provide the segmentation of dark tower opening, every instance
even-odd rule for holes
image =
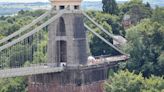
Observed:
[[[75,10],[79,10],[80,8],[80,6],[79,5],[75,5],[74,8]]]
[[[66,36],[65,23],[63,18],[61,17],[60,16],[59,21],[57,33],[57,36]]]
[[[67,62],[67,45],[66,41],[57,41],[56,45],[57,43],[57,55],[56,53],[57,57],[57,60],[58,64],[63,62]]]
[[[60,6],[60,10],[62,10],[66,8],[64,7],[66,6],[62,5]]]

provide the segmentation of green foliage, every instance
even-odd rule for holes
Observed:
[[[118,8],[117,4],[115,0],[102,0],[103,6],[103,11],[106,13],[114,14],[118,14],[119,11]]]
[[[44,10],[30,11],[23,11],[23,10],[19,12],[17,16],[10,17],[10,16],[5,17],[3,16],[0,17],[0,35],[7,36],[11,34],[19,29],[23,26],[28,24],[32,22],[32,20],[33,20],[37,17],[44,13],[45,12]]]
[[[145,79],[144,83],[146,84],[144,85],[145,87],[143,90],[143,92],[164,92],[164,79],[161,77],[152,76],[148,79]]]
[[[160,66],[164,66],[164,52],[162,52],[158,59],[158,62]]]
[[[29,11],[24,11],[22,10],[18,12],[18,16],[28,16],[37,17],[44,13],[46,11],[44,10]]]
[[[33,62],[34,64],[41,63],[45,63],[47,59],[47,53],[45,51],[46,46],[47,48],[48,38],[48,33],[44,31],[43,34],[44,34],[42,38],[42,41],[38,44],[37,45],[37,50],[34,52],[33,57],[34,57]]]
[[[149,3],[145,4],[141,2],[144,2],[141,0],[131,0],[129,1],[124,4],[120,5],[119,10],[120,8],[121,13],[120,11],[120,14],[124,13],[122,14],[126,14],[130,15],[132,23],[135,24],[142,19],[146,18],[150,18],[152,14],[152,10]]]
[[[19,77],[15,78],[2,79],[4,80],[1,79],[0,82],[0,92],[27,92],[26,88],[27,86],[27,79],[22,77]]]
[[[125,32],[121,29],[123,29],[120,23],[120,18],[118,16],[105,13],[94,11],[89,11],[88,14],[90,16],[99,24],[104,28],[109,31],[109,32],[117,35],[121,34],[122,36],[124,33]],[[119,53],[112,49],[112,48],[102,41],[97,37],[93,34],[89,33],[89,37],[91,52],[92,54],[97,56],[100,55],[108,54],[109,55],[114,55]],[[87,21],[86,23],[95,31],[105,38],[112,43],[112,39],[106,34],[99,29],[94,25],[91,22]]]
[[[156,7],[154,11],[153,12],[152,20],[153,22],[157,22],[163,25],[164,25],[164,7]]]
[[[1,51],[0,54],[0,62],[2,66],[0,66],[1,70],[3,68],[14,67],[14,68],[20,65],[25,66],[29,66],[33,61],[33,63],[37,63],[36,59],[41,60],[38,62],[42,62],[45,61],[46,56],[46,52],[43,52],[43,50],[41,50],[46,48],[47,40],[47,35],[46,37],[47,31],[44,31],[45,36],[43,37],[39,36],[42,34],[40,34],[36,37],[40,37],[42,41],[38,43],[33,37],[30,37],[25,41],[29,43],[23,44],[26,42],[20,42],[19,44],[15,45],[9,49],[6,49],[5,51]],[[36,10],[38,11],[20,11],[17,16],[13,16],[3,17],[5,16],[0,17],[0,39],[4,38],[4,37],[9,35],[20,29],[23,26],[28,24],[37,17],[46,11],[40,10]],[[27,79],[24,77],[18,77],[14,78],[9,78],[1,80],[0,81],[0,92],[27,92]],[[32,60],[32,57],[35,56],[34,60]],[[8,53],[4,53],[6,51],[6,52],[8,51]],[[14,53],[11,53],[12,52]]]
[[[136,75],[133,73],[127,72],[129,71],[123,72],[125,71],[120,71],[119,73],[118,71],[118,75],[116,72],[112,78],[111,76],[109,82],[105,83],[105,86],[106,92],[140,92],[142,87],[144,78],[143,78],[141,74],[140,75]]]
[[[127,66],[127,68],[131,70],[135,70],[136,73],[142,72],[144,76],[149,76],[152,74],[158,75],[162,75],[164,74],[163,69],[164,66],[159,66],[158,59],[158,58],[162,52],[164,45],[164,33],[163,26],[155,22],[151,22],[150,20],[144,20],[136,26],[131,27],[127,32],[126,37],[128,41],[128,43],[126,47],[127,52],[129,53],[131,57],[130,58],[128,61]]]
[[[162,77],[151,76],[150,78],[146,78],[142,77],[142,74],[137,75],[128,71],[128,70],[124,71],[120,71],[117,73],[116,73],[112,76],[110,76],[108,81],[106,82],[104,87],[105,87],[106,92],[163,92],[164,86],[164,81]]]
[[[12,26],[12,24],[11,24],[6,21],[0,21],[0,34],[4,36],[8,34],[9,32],[10,34],[10,29]]]

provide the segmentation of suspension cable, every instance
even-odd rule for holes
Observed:
[[[12,46],[17,43],[21,41],[30,36],[39,31],[43,28],[51,23],[55,20],[57,19],[62,15],[63,15],[64,12],[59,12],[59,13],[51,18],[41,25],[33,30],[18,38],[13,41],[6,44],[0,47],[0,51],[1,51]]]
[[[85,24],[84,25],[85,27],[95,35],[98,37],[107,44],[122,54],[126,55],[128,55],[116,47],[104,38],[100,35],[93,31],[90,27]]]
[[[31,23],[25,26],[12,34],[6,37],[1,40],[0,39],[0,44],[1,44],[13,38],[23,32],[30,28],[34,25],[38,23],[38,22],[42,20],[50,14],[52,10],[50,10],[48,11],[36,19],[31,22]]]
[[[114,37],[116,36],[110,33],[106,30],[100,25],[95,21],[88,15],[84,12],[81,13],[94,24],[99,28],[101,29],[101,31],[105,32],[105,33],[116,41],[120,43],[120,41]]]

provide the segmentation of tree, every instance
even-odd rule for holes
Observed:
[[[91,17],[99,24],[105,29],[109,31],[111,33],[117,35],[123,35],[124,31],[120,23],[120,18],[118,16],[109,14],[107,13],[98,12],[94,11],[90,11],[89,10],[88,15]],[[96,36],[90,33],[89,34],[89,39],[90,43],[91,53],[96,56],[103,55],[118,55],[119,53],[113,49],[108,45],[102,41]],[[112,43],[113,41],[107,34],[103,32],[92,23],[88,21],[86,21],[87,25],[88,25],[95,31],[105,38],[110,42]]]
[[[160,66],[164,66],[164,52],[162,52],[158,58],[158,62]]]
[[[151,8],[151,6],[149,2],[148,1],[145,5],[145,7],[149,8],[150,10]]]
[[[127,70],[125,71],[119,71],[118,73],[114,73],[114,75],[109,77],[109,80],[106,82],[104,87],[106,92],[164,92],[164,82],[163,77],[157,77],[152,75],[150,78],[146,78],[142,77],[142,74],[141,73],[139,74],[138,75],[133,72],[132,73]]]
[[[157,22],[163,25],[164,25],[164,8],[162,7],[156,7],[154,11],[153,10],[153,15],[151,19],[152,19],[153,22]]]
[[[142,92],[164,92],[164,81],[163,77],[159,77],[155,76],[152,75],[150,78],[146,78],[144,81],[144,85],[145,83],[144,88],[143,90],[142,88]]]
[[[156,22],[152,22],[148,19],[143,21],[137,25],[132,27],[128,30],[127,31],[126,37],[128,41],[128,43],[126,47],[127,52],[130,54],[130,58],[127,63],[127,67],[130,71],[134,71],[137,73],[142,72],[143,74],[143,76],[147,77],[151,75],[151,74],[158,75],[163,75],[164,73],[164,66],[159,65],[158,59],[161,54],[163,50],[164,44],[164,33],[163,26]]]
[[[138,24],[136,23],[143,19],[148,18],[150,18],[152,14],[152,10],[149,3],[145,4],[144,4],[142,0],[131,0],[127,2],[126,3],[121,5],[119,8],[121,12],[120,13],[126,14],[130,15],[131,19],[130,19],[133,24]]]
[[[2,79],[4,80],[1,79],[0,82],[0,92],[27,92],[26,88],[27,86],[27,79],[22,77],[19,77],[15,78]]]
[[[103,6],[103,10],[105,13],[116,14],[117,15],[119,11],[118,8],[117,4],[115,0],[102,0]]]
[[[114,73],[114,76],[109,77],[109,79],[105,84],[105,88],[106,92],[141,92],[141,90],[143,87],[144,81],[143,83],[144,79],[141,74],[137,75],[133,73],[131,73],[128,71],[119,71],[118,73]]]
[[[44,33],[41,33],[39,31],[40,35],[36,37],[38,38],[40,37],[41,39],[40,44],[39,42],[37,38],[37,42],[35,38],[33,41],[33,36],[27,38],[27,40],[23,41],[18,44],[16,44],[8,49],[4,50],[0,52],[0,62],[2,66],[0,66],[1,69],[10,67],[23,66],[28,66],[30,62],[31,63],[35,63],[38,61],[35,61],[36,59],[41,60],[43,60],[38,62],[43,62],[46,57],[46,52],[40,52],[44,49],[45,51],[47,41],[48,39],[46,35],[48,31],[44,31]],[[10,16],[4,17],[6,16],[0,17],[0,39],[4,38],[4,37],[9,35],[13,33],[19,29],[23,26],[30,23],[31,21],[46,11],[40,10],[36,11],[21,11],[15,16]],[[28,84],[26,77],[17,77],[15,78],[8,78],[1,80],[0,81],[0,92],[27,92],[27,82]],[[36,55],[37,56],[39,57],[34,58],[34,62],[31,58]],[[13,52],[14,53],[9,53],[9,52]],[[14,39],[17,38],[16,36]],[[26,33],[28,31],[27,29]],[[45,35],[44,36],[44,37],[41,36]],[[2,45],[1,43],[0,45]],[[34,49],[35,47],[35,51]],[[41,35],[42,34],[44,35]]]

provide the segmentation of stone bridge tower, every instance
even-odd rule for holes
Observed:
[[[68,10],[67,12],[63,14],[60,18],[55,21],[48,26],[49,33],[48,52],[48,61],[50,64],[54,64],[53,67],[63,66],[64,65],[66,66],[64,71],[59,73],[50,73],[46,74],[34,75],[29,78],[29,92],[103,92],[102,86],[103,80],[107,78],[107,75],[108,65],[92,66],[91,67],[87,66],[87,56],[88,58],[87,48],[88,48],[86,40],[86,31],[84,27],[83,19],[83,15],[80,11],[80,5],[82,0],[52,0],[53,9],[57,11],[63,10],[64,9]]]
[[[60,66],[61,64],[65,64],[68,66],[74,66],[85,65],[87,62],[87,57],[86,32],[84,26],[83,20],[83,16],[80,11],[79,13],[81,0],[53,0],[52,3],[54,7],[55,10],[56,8],[56,11],[59,11],[64,9],[70,11],[63,15],[58,19],[49,25],[49,41],[48,54],[49,58],[48,58],[50,63],[54,63],[58,65],[56,66]],[[75,11],[77,12],[74,12]]]

